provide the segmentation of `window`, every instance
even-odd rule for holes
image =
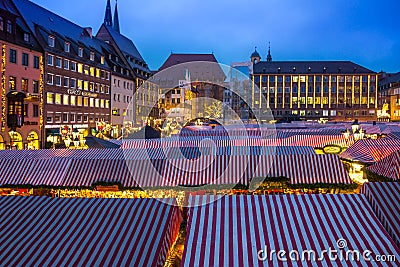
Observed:
[[[83,121],[86,122],[88,121],[88,116],[86,115],[83,116]]]
[[[77,99],[77,104],[78,106],[82,106],[82,96],[78,96]]]
[[[61,76],[57,75],[56,74],[55,81],[56,86],[61,86]]]
[[[48,55],[47,60],[48,58],[47,63],[49,66],[53,66],[54,64],[54,56],[52,55]]]
[[[12,90],[16,90],[16,77],[12,76],[10,76],[9,79],[9,89]]]
[[[80,63],[78,63],[77,71],[80,73],[83,73],[83,65]]]
[[[24,115],[25,117],[29,117],[29,104],[24,104]]]
[[[22,53],[22,65],[24,66],[28,66],[29,64],[29,55],[26,53]]]
[[[8,33],[12,33],[13,31],[13,26],[10,20],[7,20],[7,31]]]
[[[100,63],[103,64],[104,64],[104,58],[105,60],[104,56],[101,56],[101,58]]]
[[[105,104],[105,108],[107,108],[108,110],[109,106],[109,100],[104,100],[106,101]]]
[[[17,63],[17,51],[13,49],[10,49],[10,60],[9,58],[10,63]]]
[[[77,122],[81,122],[82,120],[82,116],[83,115],[79,114],[77,116]]]
[[[72,95],[70,97],[70,104],[71,106],[75,106],[76,104],[76,96]]]
[[[76,114],[72,113],[70,115],[70,122],[75,122],[75,115]]]
[[[86,66],[85,64],[84,69],[84,74],[89,75],[89,66]]]
[[[80,47],[78,49],[78,55],[79,57],[83,57],[83,49],[84,48]]]
[[[60,123],[61,121],[61,115],[60,114],[56,114],[54,117],[54,122],[56,123]]]
[[[89,105],[89,98],[88,97],[84,97],[83,101],[83,105],[86,107],[90,106]]]
[[[100,78],[100,69],[96,69],[96,77],[99,78]]]
[[[39,93],[39,82],[36,80],[34,80],[33,83],[33,93]]]
[[[69,87],[69,78],[68,77],[64,77],[63,80],[63,86],[65,87]]]
[[[46,120],[48,123],[52,123],[53,122],[53,118],[52,114],[48,114],[46,118]]]
[[[78,80],[77,83],[77,87],[78,89],[82,89],[83,85],[83,81],[82,80]]]
[[[34,104],[33,107],[33,117],[35,118],[39,117],[39,106]]]
[[[48,46],[53,47],[55,46],[55,38],[53,36],[49,35],[48,38]]]
[[[68,42],[64,42],[64,52],[65,52],[69,53],[70,51],[70,43]]]
[[[58,57],[56,57],[56,66],[57,68],[61,68],[62,64],[62,59]]]
[[[90,98],[90,107],[94,107],[94,98]]]
[[[95,71],[94,67],[90,67],[90,76],[95,76]]]
[[[21,90],[27,92],[28,90],[28,79],[22,78],[21,82],[22,80],[21,86]]]
[[[54,102],[54,94],[53,93],[49,93],[48,91],[47,96],[47,103],[49,104],[53,104]]]
[[[72,61],[70,63],[70,70],[72,71],[76,71],[76,62]]]
[[[90,60],[93,61],[94,61],[95,57],[94,51],[93,53],[91,50],[90,55]]]
[[[4,29],[4,21],[2,17],[0,17],[0,30],[3,31]]]
[[[54,75],[52,74],[47,74],[47,84],[52,85],[53,83],[53,79]]]
[[[69,60],[64,59],[64,69],[67,70],[69,69]]]
[[[68,113],[63,113],[63,122],[68,122]]]
[[[336,110],[331,110],[331,116],[336,116]]]
[[[87,91],[88,91],[88,81],[84,81],[83,84],[83,89]]]
[[[38,56],[34,56],[33,66],[35,69],[39,69],[39,57]]]
[[[70,80],[70,87],[72,88],[76,88],[76,79],[72,78]]]
[[[30,37],[29,33],[24,33],[24,41],[28,43],[30,42]]]
[[[55,104],[63,104],[61,103],[62,99],[62,95],[57,93],[55,95]]]

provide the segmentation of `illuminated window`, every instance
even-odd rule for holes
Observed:
[[[96,77],[99,78],[100,78],[100,69],[96,69]]]
[[[306,102],[306,98],[304,97],[300,97],[300,104],[304,105]]]
[[[72,95],[70,97],[70,104],[71,106],[75,106],[76,104],[76,96]]]
[[[305,116],[306,114],[305,110],[300,110],[300,116]]]
[[[101,62],[100,60],[101,64],[104,64],[104,58],[105,60],[104,56],[101,56]]]
[[[327,97],[323,97],[323,104],[329,104],[329,98]]]
[[[90,107],[94,107],[94,98],[90,98]]]
[[[77,83],[77,87],[78,89],[82,89],[83,87],[83,81],[79,79],[78,79]]]
[[[84,81],[83,84],[83,89],[87,91],[89,88],[88,81]]]
[[[104,101],[105,103],[104,99],[101,99],[100,102],[100,107],[103,108],[104,108],[104,103],[105,105]]]
[[[55,37],[50,35],[48,37],[48,46],[53,47],[55,46]]]
[[[292,99],[292,103],[295,104],[297,104],[298,99],[296,98],[298,97],[293,97]]]
[[[24,79],[23,77],[22,82],[22,86],[21,87],[22,91],[23,91],[27,92],[28,90],[28,79]]]
[[[84,69],[84,74],[89,75],[89,66],[86,66],[85,64]]]
[[[93,53],[91,50],[90,55],[90,60],[93,61],[94,61],[95,57],[94,51]]]
[[[78,65],[77,71],[80,73],[83,73],[83,65],[80,63],[76,64]]]
[[[90,106],[89,105],[89,98],[88,97],[84,97],[84,100],[83,105],[86,107]]]
[[[109,108],[109,100],[105,100],[105,108]]]
[[[313,97],[308,97],[307,99],[307,103],[311,105],[312,103],[313,105]]]
[[[49,93],[48,91],[47,96],[47,103],[49,104],[53,104],[54,102],[54,94],[53,93]]]
[[[298,76],[292,76],[292,81],[297,83],[299,78]]]
[[[77,99],[77,106],[82,106],[82,96],[78,96]]]
[[[315,104],[321,104],[321,98],[320,97],[316,97],[314,98]]]
[[[90,67],[90,76],[95,76],[95,68],[94,67]]]
[[[9,79],[9,89],[12,90],[16,90],[16,77],[12,76],[10,76]]]
[[[62,95],[57,93],[56,95],[55,93],[55,104],[61,104],[62,99]]]
[[[69,105],[69,95],[65,95],[64,93],[63,98],[63,104],[65,105]]]

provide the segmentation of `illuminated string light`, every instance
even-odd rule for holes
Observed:
[[[1,131],[4,132],[5,132],[6,111],[6,46],[4,43],[2,46],[2,66],[1,70],[2,76],[1,75],[2,85],[2,122]]]

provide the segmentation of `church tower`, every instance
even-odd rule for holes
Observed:
[[[107,0],[107,4],[106,8],[104,21],[104,25],[108,26],[112,26],[113,25],[112,20],[112,16],[111,9],[110,0]]]
[[[257,51],[257,47],[255,47],[255,51],[251,54],[251,62],[254,64],[258,63],[259,61],[260,63],[261,58],[258,52]]]
[[[118,14],[117,1],[116,1],[114,13],[114,16],[113,21],[114,21],[113,25],[113,29],[119,33],[120,33],[119,19]]]

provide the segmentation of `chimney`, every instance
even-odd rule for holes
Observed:
[[[84,28],[87,33],[90,37],[91,39],[93,37],[92,33],[93,31],[91,27],[86,27]]]

